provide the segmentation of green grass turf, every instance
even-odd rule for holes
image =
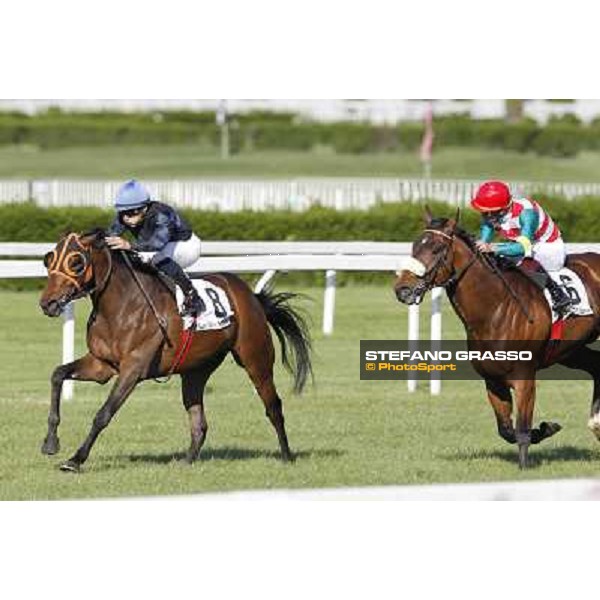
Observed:
[[[369,176],[389,176],[422,177],[422,167],[415,152],[360,155],[338,155],[326,149],[312,152],[255,152],[238,154],[224,161],[215,152],[193,145],[135,147],[119,146],[41,150],[31,147],[0,147],[0,178],[43,178],[47,177],[78,178],[90,177],[124,179],[131,176],[143,178],[243,177],[247,178],[270,177],[282,178],[294,176],[341,176],[346,177]],[[600,153],[584,152],[573,158],[562,159],[479,148],[444,148],[435,151],[433,163],[433,176],[439,178],[484,178],[493,177],[540,181],[599,181]]]
[[[229,359],[214,375],[205,401],[210,428],[201,460],[190,467],[178,459],[189,443],[187,417],[181,405],[178,379],[164,385],[146,382],[137,389],[98,441],[81,475],[60,473],[57,466],[74,452],[88,431],[93,415],[107,394],[110,386],[76,383],[76,399],[63,403],[60,455],[46,458],[38,451],[46,428],[50,373],[60,358],[61,321],[44,317],[37,307],[38,293],[0,291],[0,319],[2,335],[0,351],[0,499],[30,499],[175,494],[234,489],[324,487],[552,478],[596,475],[600,467],[600,447],[586,427],[591,391],[591,382],[540,382],[535,420],[558,420],[565,430],[531,451],[533,468],[521,473],[516,464],[516,449],[497,437],[494,419],[481,382],[445,383],[441,397],[431,398],[424,387],[410,396],[404,382],[360,382],[358,372],[360,339],[405,339],[407,309],[397,304],[389,286],[350,286],[338,289],[335,334],[327,339],[321,333],[322,289],[302,289],[315,299],[306,305],[313,318],[315,383],[301,398],[291,395],[291,378],[279,368],[276,377],[284,402],[289,440],[299,459],[292,465],[279,463],[276,437],[244,372]],[[78,302],[78,354],[83,351],[83,326],[89,307],[87,300]],[[460,325],[446,307],[444,330],[446,338],[462,336]],[[282,274],[277,286],[279,290],[290,288]],[[427,319],[422,319],[422,337],[427,336]]]

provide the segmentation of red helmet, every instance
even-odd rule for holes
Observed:
[[[498,181],[489,181],[480,186],[475,197],[471,202],[471,206],[478,211],[493,211],[506,209],[510,205],[511,197],[510,189],[505,183]]]

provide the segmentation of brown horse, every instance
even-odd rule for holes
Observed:
[[[94,442],[140,381],[170,375],[183,325],[172,290],[149,267],[107,247],[102,230],[85,234],[70,234],[62,238],[44,260],[49,273],[47,284],[40,299],[40,307],[47,316],[57,317],[69,301],[90,294],[93,306],[87,329],[88,354],[72,362],[58,366],[50,377],[52,386],[47,435],[42,446],[42,453],[52,455],[59,451],[58,427],[60,420],[60,398],[63,381],[67,379],[93,381],[103,384],[116,375],[116,381],[107,399],[96,415],[88,436],[74,455],[61,466],[61,470],[77,472],[87,459]],[[287,303],[295,294],[263,292],[255,295],[239,277],[222,272],[204,278],[226,291],[234,314],[231,324],[224,329],[194,332],[189,352],[183,361],[174,371],[181,376],[183,403],[190,419],[191,443],[186,458],[190,463],[196,459],[205,440],[208,428],[204,410],[203,395],[207,381],[229,352],[247,372],[264,404],[267,416],[276,430],[283,461],[292,459],[284,424],[282,403],[273,381],[274,349],[268,324],[273,328],[281,344],[283,364],[294,374],[294,390],[301,393],[308,376],[312,374],[310,340],[304,319]],[[154,313],[148,300],[154,305],[160,319]]]
[[[496,416],[499,435],[508,442],[518,444],[520,468],[527,467],[529,445],[537,443],[559,431],[561,427],[555,423],[541,423],[538,429],[532,427],[536,390],[536,371],[555,363],[586,371],[595,379],[589,425],[596,437],[600,440],[600,352],[585,347],[600,335],[600,255],[592,253],[574,254],[568,257],[567,266],[581,277],[588,293],[593,316],[567,318],[562,341],[553,350],[552,360],[548,360],[546,353],[551,330],[551,312],[541,290],[518,269],[498,272],[495,259],[478,251],[473,238],[457,226],[458,214],[455,219],[434,219],[427,209],[425,230],[413,244],[413,269],[399,272],[394,286],[397,299],[406,304],[420,303],[425,293],[434,287],[443,286],[455,311],[465,327],[469,346],[485,340],[529,341],[528,349],[534,349],[534,360],[526,367],[522,361],[508,362],[479,361],[471,363],[485,381],[488,397]],[[512,421],[512,392],[516,398],[516,428]]]

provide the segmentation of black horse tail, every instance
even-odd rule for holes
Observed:
[[[262,306],[268,321],[278,337],[281,347],[283,365],[294,377],[294,393],[301,393],[306,383],[308,376],[313,377],[311,359],[312,345],[309,330],[305,318],[295,309],[290,306],[289,302],[300,295],[287,292],[273,293],[271,289],[265,289],[255,295]]]

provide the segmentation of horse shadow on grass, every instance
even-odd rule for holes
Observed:
[[[560,462],[598,462],[600,465],[600,450],[592,450],[569,445],[559,447],[545,448],[531,447],[529,454],[529,468],[538,467],[545,463]],[[515,445],[512,449],[498,450],[460,450],[438,455],[441,459],[449,461],[482,460],[498,459],[509,463],[518,464],[518,451]]]
[[[201,451],[199,458],[196,462],[200,463],[214,460],[235,461],[266,459],[280,460],[281,456],[280,452],[276,450],[268,450],[237,447],[220,447],[218,448],[207,448]],[[149,453],[121,455],[116,458],[133,463],[160,464],[169,464],[175,462],[184,462],[187,453],[179,450],[178,452],[153,454]],[[303,450],[291,453],[296,461],[314,458],[340,458],[345,452],[335,449],[321,449],[317,450]]]

